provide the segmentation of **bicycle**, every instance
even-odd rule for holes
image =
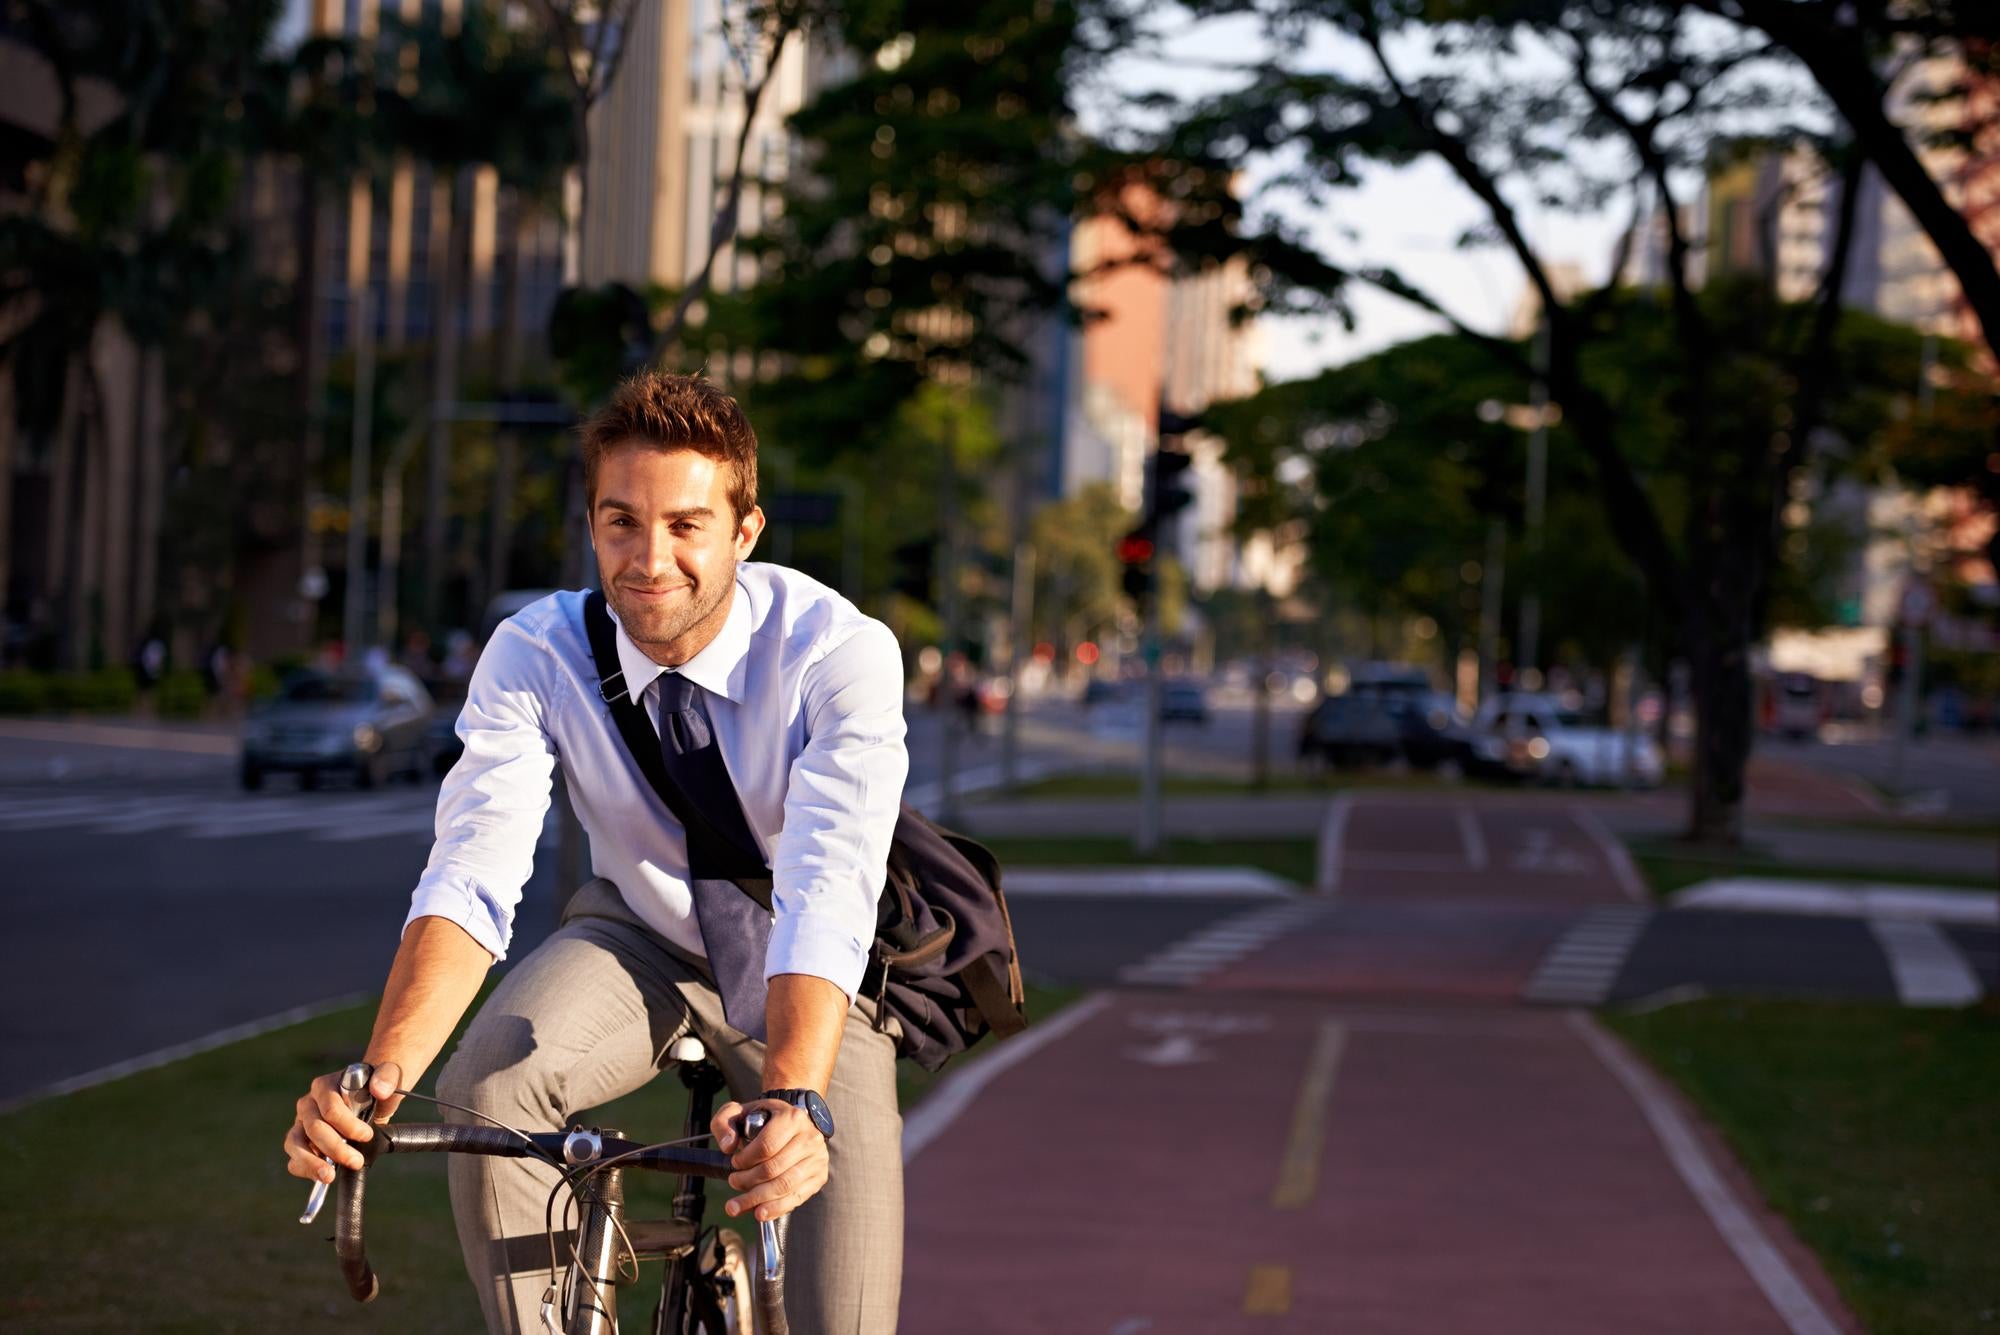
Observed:
[[[702,1227],[708,1178],[726,1178],[734,1169],[728,1155],[687,1145],[706,1138],[716,1096],[725,1081],[698,1038],[683,1036],[668,1051],[690,1096],[682,1140],[646,1144],[625,1139],[615,1129],[574,1126],[564,1131],[532,1133],[505,1126],[473,1109],[460,1109],[493,1125],[381,1123],[370,1141],[353,1144],[369,1165],[390,1153],[463,1153],[543,1159],[561,1174],[545,1212],[551,1280],[541,1302],[541,1325],[548,1335],[617,1335],[616,1290],[637,1281],[641,1261],[663,1260],[666,1268],[652,1323],[653,1335],[786,1335],[781,1264],[783,1220],[759,1223],[761,1266],[754,1273],[744,1243],[733,1231]],[[380,1294],[380,1282],[366,1255],[363,1220],[367,1170],[335,1165],[335,1251],[351,1297],[364,1304]],[[625,1219],[622,1175],[628,1168],[667,1172],[681,1178],[668,1220]],[[344,1069],[339,1085],[343,1099],[359,1118],[369,1121],[374,1105],[367,1091],[374,1068],[359,1062]],[[328,1184],[316,1183],[299,1222],[312,1224],[326,1199]],[[767,1116],[756,1110],[743,1118],[743,1137],[754,1138]],[[554,1203],[566,1186],[571,1192],[558,1227]],[[398,1094],[458,1109],[429,1096],[398,1090]],[[570,1210],[583,1206],[575,1233],[569,1229]],[[571,1258],[560,1267],[559,1237]]]

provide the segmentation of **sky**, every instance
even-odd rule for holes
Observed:
[[[1354,189],[1335,192],[1330,210],[1316,214],[1289,200],[1276,201],[1272,211],[1310,236],[1325,255],[1343,263],[1391,268],[1410,278],[1470,327],[1498,333],[1507,327],[1523,296],[1526,278],[1515,259],[1497,247],[1462,249],[1455,244],[1462,231],[1487,220],[1486,211],[1436,158],[1424,158],[1403,169],[1378,169]],[[1270,382],[1300,378],[1445,326],[1436,318],[1384,293],[1358,287],[1351,298],[1357,323],[1351,332],[1336,319],[1260,319],[1258,328],[1263,372]],[[1229,79],[1210,65],[1254,61],[1264,52],[1264,39],[1251,24],[1235,21],[1178,22],[1163,45],[1171,64],[1135,56],[1114,61],[1102,74],[1104,86],[1080,98],[1080,118],[1089,133],[1105,133],[1117,116],[1116,94],[1166,86],[1184,94],[1221,89]],[[1556,212],[1517,200],[1528,239],[1549,262],[1575,264],[1592,283],[1604,280],[1625,216]],[[1373,67],[1360,45],[1322,34],[1297,52],[1294,68],[1367,75]],[[1271,168],[1247,163],[1250,195]]]

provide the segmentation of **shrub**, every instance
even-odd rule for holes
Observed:
[[[134,705],[137,693],[136,682],[131,672],[124,669],[105,669],[100,671],[58,674],[51,679],[50,702],[55,709],[85,712],[113,713],[127,711]]]
[[[48,678],[43,674],[22,670],[0,672],[0,714],[31,714],[45,711],[49,706],[50,694]]]
[[[192,719],[201,716],[207,704],[207,690],[201,674],[186,670],[167,673],[156,688],[156,708],[162,718]]]

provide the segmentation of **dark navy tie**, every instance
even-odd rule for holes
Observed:
[[[757,847],[728,774],[703,701],[704,691],[676,671],[658,677],[660,699],[659,731],[665,767],[689,801],[722,838],[717,839],[700,830],[687,830],[691,893],[707,960],[723,1001],[725,1017],[732,1027],[761,1042],[765,1037],[765,964],[772,917],[728,878],[732,875],[764,875],[763,867],[749,865]]]

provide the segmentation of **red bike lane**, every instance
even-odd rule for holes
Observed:
[[[999,1074],[908,1162],[904,1332],[1454,1332],[1827,1332],[1854,1328],[1816,1266],[1674,1096],[1649,1077],[1619,1071],[1622,1050],[1583,1015],[1515,1006],[1520,978],[1549,932],[1551,908],[1620,898],[1602,865],[1550,874],[1589,880],[1597,893],[1491,873],[1517,844],[1546,866],[1552,849],[1587,850],[1591,836],[1575,827],[1512,840],[1505,818],[1483,830],[1486,876],[1446,870],[1436,832],[1397,850],[1362,809],[1346,817],[1361,856],[1344,869],[1343,903],[1193,989],[1110,993],[1079,1023]],[[1411,859],[1440,858],[1426,897],[1408,888]],[[1414,840],[1440,813],[1382,812]],[[1482,987],[1442,986],[1469,971],[1488,980]],[[1511,911],[1514,932],[1493,930]]]

